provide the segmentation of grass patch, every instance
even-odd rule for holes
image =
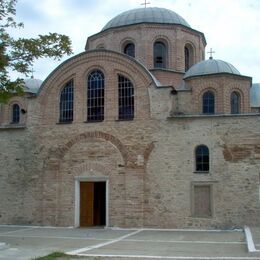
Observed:
[[[74,256],[68,255],[64,253],[60,252],[55,252],[53,253],[52,253],[46,256],[36,258],[33,260],[60,260],[58,259],[62,260],[79,259],[84,259],[95,260],[102,259],[99,257],[90,257],[78,256]]]
[[[36,258],[33,260],[54,260],[62,257],[66,259],[66,257],[70,257],[64,253],[60,252],[55,252],[53,253],[52,253],[48,255],[43,257]]]

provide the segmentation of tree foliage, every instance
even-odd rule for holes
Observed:
[[[72,53],[71,42],[68,36],[63,35],[56,33],[50,33],[46,35],[40,35],[36,38],[31,38],[27,39],[23,38],[14,39],[9,33],[10,29],[18,29],[23,28],[23,23],[17,23],[15,20],[17,0],[0,0],[0,103],[6,101],[15,94],[18,95],[23,93],[23,80],[19,78],[12,80],[10,76],[10,71],[15,71],[21,73],[25,76],[29,75],[34,61],[40,58],[48,57],[49,58],[59,59],[66,54],[68,55]]]

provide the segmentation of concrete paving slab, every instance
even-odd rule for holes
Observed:
[[[126,230],[119,230],[95,229],[79,228],[81,229],[73,228],[62,228],[34,227],[32,228],[28,227],[30,228],[19,230],[15,231],[17,232],[4,233],[0,233],[0,239],[2,235],[3,235],[19,237],[43,237],[70,238],[86,238],[106,240],[107,239],[114,239],[120,236],[122,236],[130,232]]]
[[[28,229],[28,227],[11,226],[0,226],[0,234],[8,232],[18,231],[19,230]]]
[[[37,237],[39,238],[17,237],[1,237],[2,241],[4,240],[10,246],[9,249],[2,250],[0,254],[0,259],[6,259],[4,260],[11,259],[28,260],[37,257],[46,255],[56,251],[60,251],[64,252],[68,250],[74,250],[80,247],[91,246],[101,242],[106,242],[99,239],[99,241],[95,240],[80,238],[75,239],[67,238],[63,239],[59,238],[43,238]]]
[[[82,255],[103,255],[102,259],[106,259],[112,255],[121,256],[116,260],[123,259],[129,259],[129,257],[143,259],[161,259],[165,258],[172,259],[175,257],[191,259],[198,256],[205,260],[205,257],[213,257],[210,259],[230,259],[230,257],[236,259],[260,259],[260,255],[251,255],[247,253],[244,234],[242,231],[238,232],[222,231],[223,232],[182,231],[144,230],[98,229],[51,228],[33,227],[14,228],[10,227],[0,228],[0,242],[10,245],[9,249],[1,250],[0,256],[0,260],[29,260],[39,256],[43,256],[51,253],[55,251],[70,252],[74,252],[78,251]]]

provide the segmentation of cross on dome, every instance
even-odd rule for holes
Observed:
[[[34,71],[33,66],[31,70],[30,69],[31,75],[32,80],[34,78],[34,74],[35,70]]]
[[[140,5],[144,5],[145,7],[146,8],[148,4],[152,4],[149,2],[147,2],[147,0],[145,0],[145,2]]]
[[[209,59],[213,59],[213,58],[212,54],[216,52],[212,50],[212,49],[211,47],[209,52],[206,52],[210,54],[210,55]]]

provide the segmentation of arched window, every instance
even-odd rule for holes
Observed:
[[[194,49],[192,45],[188,43],[187,43],[184,48],[185,64],[185,71],[187,71],[194,63]]]
[[[190,67],[190,55],[189,50],[186,46],[184,52],[185,50],[185,71],[187,71]]]
[[[128,43],[124,48],[124,53],[132,57],[135,57],[135,45],[132,43]]]
[[[87,100],[87,121],[92,122],[99,121],[103,121],[104,119],[104,76],[102,72],[98,70],[94,70],[89,74],[88,79]]]
[[[204,145],[201,145],[197,147],[195,151],[196,169],[197,172],[208,172],[209,170],[209,151],[208,147]]]
[[[212,91],[208,91],[203,94],[203,114],[214,114],[215,112],[215,96],[213,92]]]
[[[241,105],[241,101],[240,94],[237,92],[235,91],[231,93],[231,97],[229,98],[231,98],[230,102],[231,106],[231,114],[239,114],[240,112]]]
[[[72,122],[73,120],[73,109],[74,93],[73,80],[70,80],[64,87],[60,95],[60,122]]]
[[[154,43],[154,52],[153,50],[154,56],[154,67],[157,68],[166,68],[166,60],[167,52],[165,44],[162,42],[159,41]]]
[[[129,79],[123,76],[119,75],[118,76],[118,96],[119,116],[119,120],[132,120],[134,117],[134,89],[133,85]]]
[[[18,104],[14,104],[12,107],[12,123],[14,124],[18,124],[20,121],[20,106]]]

